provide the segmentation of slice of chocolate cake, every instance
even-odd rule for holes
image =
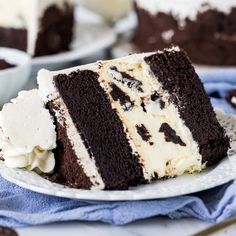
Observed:
[[[39,56],[57,53],[63,51],[69,50],[69,47],[72,40],[73,33],[75,0],[8,0],[7,2],[4,0],[0,0],[0,7],[1,11],[0,18],[0,46],[5,47],[16,48],[27,52],[33,56]]]
[[[132,55],[124,58],[108,61],[101,61],[97,63],[73,68],[56,72],[41,70],[38,75],[39,95],[54,118],[57,136],[57,146],[54,151],[56,165],[50,179],[58,183],[77,188],[90,189],[123,189],[143,183],[147,183],[159,178],[172,177],[201,170],[218,162],[227,155],[229,140],[217,119],[203,86],[185,53],[177,47],[153,53]]]
[[[138,19],[138,23],[133,41],[140,51],[147,52],[160,49],[175,44],[181,47],[186,51],[193,62],[197,64],[212,65],[236,65],[236,57],[235,53],[236,49],[236,0],[191,0],[135,0],[135,7]]]

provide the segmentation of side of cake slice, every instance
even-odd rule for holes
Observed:
[[[147,183],[159,178],[173,177],[188,172],[200,171],[207,166],[213,165],[226,156],[229,145],[229,140],[217,119],[203,86],[186,54],[177,47],[152,53],[132,55],[124,58],[108,61],[101,61],[97,63],[56,72],[41,70],[38,75],[39,92],[40,96],[54,118],[57,135],[57,146],[54,152],[56,163],[54,171],[50,179],[55,182],[77,188],[90,189],[123,189],[143,183]]]

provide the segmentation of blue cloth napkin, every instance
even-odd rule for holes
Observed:
[[[191,217],[195,217],[210,222],[217,222],[222,221],[232,216],[236,215],[236,180],[222,186],[209,190],[191,195],[158,200],[136,201],[114,202],[79,201],[68,199],[48,196],[30,191],[14,185],[0,177],[0,225],[16,227],[41,224],[59,221],[79,220],[94,221],[100,221],[112,224],[121,225],[138,220],[161,215],[165,215],[172,218]],[[199,73],[205,84],[206,89],[210,94],[217,92],[220,98],[211,98],[214,106],[236,114],[236,110],[231,107],[224,99],[229,89],[236,88],[236,70],[228,71],[221,70],[216,73]]]

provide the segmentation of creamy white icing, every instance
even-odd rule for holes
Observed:
[[[230,13],[231,9],[236,6],[236,1],[234,0],[223,0],[225,1],[217,0],[195,0],[191,1],[187,0],[136,0],[136,1],[139,7],[144,9],[152,14],[156,14],[159,12],[168,13],[172,13],[179,21],[181,25],[183,25],[185,21],[186,17],[192,20],[196,19],[197,13],[199,12],[203,12],[209,9],[216,9],[221,12],[228,13],[226,14]]]
[[[52,151],[56,146],[56,133],[52,118],[49,113],[49,111],[45,108],[43,103],[38,94],[38,90],[33,90],[25,92],[27,91],[20,92],[17,98],[12,100],[11,103],[5,104],[0,114],[0,132],[1,140],[0,145],[1,153],[7,166],[13,168],[27,168],[31,170],[37,168],[43,172],[47,173],[53,170],[55,163],[54,155]]]
[[[0,7],[1,11],[0,18],[0,26],[8,28],[27,29],[27,42],[28,40],[27,48],[27,52],[33,55],[34,53],[35,45],[38,33],[40,29],[40,20],[44,13],[44,12],[49,6],[54,5],[59,6],[61,9],[66,1],[70,4],[75,4],[75,0],[8,0],[6,5],[6,0],[0,0]]]

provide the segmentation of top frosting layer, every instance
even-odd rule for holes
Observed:
[[[45,107],[38,94],[38,90],[32,90],[27,92],[25,91],[21,92],[17,98],[12,100],[12,102],[5,105],[0,113],[0,138],[1,136],[0,148],[6,165],[13,168],[20,167],[26,167],[29,169],[39,168],[43,172],[49,172],[53,170],[55,164],[54,155],[51,150],[56,147],[56,133],[54,124],[49,112]]]
[[[138,6],[146,10],[152,14],[155,14],[159,12],[170,13],[171,13],[179,19],[177,20],[183,21],[187,18],[194,20],[196,17],[198,12],[203,12],[209,9],[216,9],[221,12],[229,13],[233,7],[236,7],[236,1],[234,0],[223,0],[225,1],[217,0],[193,0],[195,1],[184,0],[136,0]]]

